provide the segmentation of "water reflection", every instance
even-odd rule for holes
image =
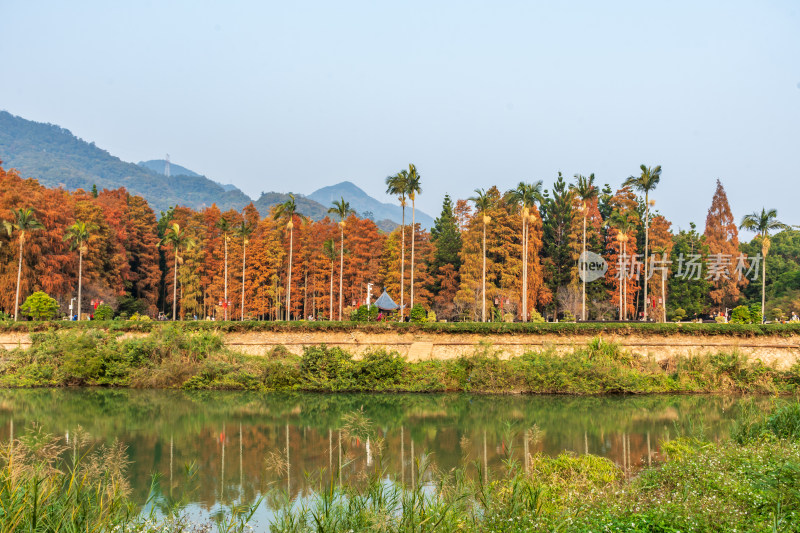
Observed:
[[[461,394],[417,395],[342,395],[110,390],[0,390],[0,438],[5,439],[36,421],[52,434],[66,436],[80,427],[96,445],[112,443],[116,439],[126,443],[131,464],[129,474],[134,500],[145,502],[154,472],[160,474],[160,496],[155,504],[166,507],[182,501],[212,517],[231,505],[252,502],[267,494],[265,509],[274,508],[281,492],[292,497],[307,495],[320,481],[357,482],[376,469],[385,469],[387,476],[403,483],[417,481],[417,464],[430,460],[440,472],[468,464],[490,474],[501,471],[503,459],[513,458],[528,468],[527,456],[537,453],[555,455],[563,451],[603,455],[627,470],[656,460],[660,443],[687,431],[714,440],[725,437],[744,400],[769,405],[771,398],[748,400],[727,396],[573,397],[549,396],[477,396]]]

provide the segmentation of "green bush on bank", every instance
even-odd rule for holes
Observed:
[[[776,336],[781,337],[800,336],[800,323],[772,324],[720,324],[676,323],[551,323],[535,320],[529,323],[481,322],[408,322],[404,323],[387,321],[375,322],[302,321],[284,322],[262,321],[191,321],[165,322],[148,320],[134,320],[132,316],[130,320],[96,321],[75,322],[71,321],[38,321],[0,322],[0,332],[39,332],[55,330],[75,330],[100,329],[111,332],[153,332],[166,328],[178,328],[187,332],[204,331],[220,333],[273,332],[347,332],[356,331],[368,333],[397,332],[443,334],[521,334],[575,336],[617,335],[621,336],[642,335],[670,336],[675,335],[749,337]]]
[[[532,351],[507,360],[489,344],[478,345],[472,354],[454,359],[408,362],[396,353],[378,349],[369,352],[358,358],[338,347],[308,346],[299,357],[280,347],[263,356],[248,356],[225,349],[221,335],[210,331],[190,331],[180,327],[164,327],[142,336],[129,336],[103,330],[52,331],[32,334],[31,349],[9,351],[0,366],[0,387],[69,386],[108,386],[121,387],[250,390],[299,390],[324,392],[367,391],[538,393],[584,394],[678,392],[735,392],[784,393],[796,391],[800,385],[800,365],[781,371],[737,353],[712,353],[658,362],[637,356],[617,344],[596,338],[583,347],[561,354],[552,350]]]

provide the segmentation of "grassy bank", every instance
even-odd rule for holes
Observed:
[[[354,322],[299,321],[291,322],[256,321],[197,321],[173,322],[110,320],[106,321],[0,322],[0,333],[21,333],[60,330],[84,331],[94,329],[116,332],[153,332],[168,328],[178,328],[184,331],[228,333],[255,332],[341,332],[358,331],[368,333],[395,332],[446,334],[525,334],[585,335],[592,336],[603,334],[627,336],[632,335],[652,335],[665,336],[678,335],[750,337],[779,337],[800,336],[800,323],[774,324],[713,324],[679,323],[511,323],[496,322],[416,323],[382,322],[378,323]]]
[[[85,329],[34,333],[30,349],[5,352],[0,363],[0,387],[78,386],[104,386],[146,388],[218,389],[266,391],[300,390],[326,392],[350,391],[441,392],[445,391],[589,394],[618,393],[705,392],[792,393],[800,384],[800,363],[783,372],[737,353],[713,353],[658,362],[633,355],[618,345],[595,338],[586,346],[563,355],[551,350],[533,351],[509,360],[501,360],[490,345],[479,346],[472,355],[444,361],[407,362],[395,353],[377,349],[358,360],[342,349],[322,346],[306,348],[302,356],[296,356],[279,347],[260,357],[242,355],[226,349],[220,335],[209,331],[192,332],[181,326],[159,328],[144,337],[124,338],[117,332]]]

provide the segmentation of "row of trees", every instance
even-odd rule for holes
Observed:
[[[383,287],[405,307],[421,306],[448,320],[542,320],[542,314],[551,319],[667,319],[669,314],[694,316],[725,310],[755,297],[746,280],[730,276],[679,276],[686,265],[673,259],[694,256],[735,258],[744,252],[750,263],[755,246],[766,257],[772,233],[778,231],[782,263],[774,265],[789,297],[788,307],[793,310],[792,284],[782,279],[800,260],[792,237],[797,233],[778,221],[776,212],[767,210],[746,216],[739,225],[758,234],[754,242],[741,245],[722,184],[718,183],[702,236],[694,227],[674,233],[651,199],[661,179],[661,168],[643,166],[617,190],[596,185],[594,175],[578,176],[569,184],[560,173],[549,191],[542,182],[520,183],[512,190],[478,189],[471,198],[454,202],[446,195],[439,218],[429,232],[415,223],[415,200],[422,191],[420,172],[411,165],[386,179],[387,193],[397,197],[404,212],[400,227],[388,234],[379,230],[371,220],[359,218],[343,198],[333,203],[326,218],[314,222],[299,212],[294,197],[273,208],[270,216],[262,218],[251,204],[242,211],[221,212],[215,205],[198,211],[178,206],[156,217],[144,200],[121,189],[86,192],[47,188],[0,168],[0,212],[12,214],[4,223],[6,246],[0,246],[0,308],[17,317],[20,298],[41,289],[65,304],[77,296],[79,316],[87,307],[83,292],[94,302],[107,301],[122,315],[166,313],[176,319],[196,317],[283,319],[314,317],[342,319],[365,301],[367,286]],[[579,260],[589,252],[602,256],[609,266],[604,278],[589,282]],[[767,295],[767,261],[763,261],[761,276],[762,309]],[[628,265],[633,255],[646,267],[635,271]],[[411,200],[411,225],[406,225],[405,206]]]

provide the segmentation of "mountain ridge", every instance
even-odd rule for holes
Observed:
[[[179,205],[200,209],[216,204],[223,211],[233,209],[240,211],[252,201],[262,216],[267,216],[272,206],[285,201],[290,193],[264,192],[255,201],[234,185],[220,183],[179,164],[170,162],[170,177],[164,174],[165,159],[156,159],[134,163],[124,161],[101,148],[76,136],[69,130],[58,125],[30,121],[0,109],[0,160],[5,168],[15,168],[24,177],[33,177],[46,186],[90,190],[95,185],[100,189],[115,189],[124,186],[130,193],[144,197],[156,213],[165,212],[172,206]],[[333,201],[343,196],[360,217],[369,214],[383,230],[390,231],[401,222],[400,206],[379,201],[348,180],[316,190],[309,195],[295,194],[301,212],[315,219],[323,219]],[[432,227],[433,218],[417,210],[417,221],[424,227]],[[410,212],[405,221],[410,223]]]

